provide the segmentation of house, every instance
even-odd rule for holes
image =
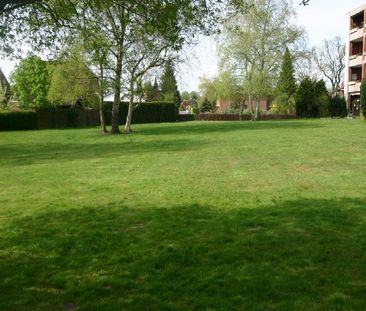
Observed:
[[[0,84],[1,90],[5,91],[5,95],[8,100],[12,95],[13,95],[11,89],[10,84],[1,69],[0,70]]]
[[[359,103],[361,82],[364,77],[366,77],[366,67],[365,63],[366,59],[366,31],[365,27],[366,15],[366,5],[359,7],[348,13],[349,22],[348,39],[346,43],[346,67],[344,91],[347,102],[348,110],[358,116],[360,110]]]
[[[104,97],[104,102],[107,103],[113,103],[114,101],[115,94],[113,93]],[[126,103],[128,103],[130,98],[129,99],[129,94],[125,93],[121,93],[121,102]],[[134,96],[134,102],[136,103],[145,102],[145,99],[138,96]]]

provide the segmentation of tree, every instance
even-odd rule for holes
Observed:
[[[37,109],[49,106],[49,102],[47,98],[50,80],[49,71],[48,73],[47,63],[37,56],[31,55],[21,61],[11,76],[11,80],[13,84],[13,89],[23,109]]]
[[[98,97],[97,97],[99,85],[97,76],[88,68],[82,54],[78,51],[74,50],[66,59],[62,59],[52,64],[50,84],[48,94],[48,100],[53,103],[60,104],[67,104],[74,105],[78,103],[89,106],[98,106]]]
[[[207,0],[169,0],[165,1],[155,0],[146,1],[134,0],[119,1],[105,0],[56,0],[52,1],[40,1],[28,7],[19,8],[8,14],[0,15],[0,33],[2,50],[9,53],[14,50],[14,38],[19,38],[41,48],[45,46],[49,47],[62,46],[62,44],[55,45],[55,41],[72,40],[76,37],[90,46],[97,45],[102,36],[105,40],[105,47],[108,63],[108,74],[112,82],[111,86],[115,95],[112,107],[112,133],[120,133],[118,120],[121,92],[128,83],[123,76],[123,71],[128,51],[128,47],[132,45],[137,35],[151,36],[158,35],[170,43],[170,47],[177,51],[193,37],[192,33],[198,31],[208,32],[212,27],[215,20],[215,9],[217,5],[215,1]]]
[[[272,92],[281,64],[281,60],[286,48],[298,40],[302,33],[301,29],[297,28],[292,22],[292,18],[295,14],[290,1],[284,0],[257,0],[254,5],[247,8],[244,12],[240,12],[228,18],[224,25],[223,35],[219,50],[221,64],[225,64],[226,67],[231,66],[236,73],[241,77],[243,86],[244,94],[251,104],[253,99],[256,104],[251,109],[253,116],[253,120],[257,120],[259,112],[259,105],[261,98],[268,96]],[[243,1],[236,1],[239,3]]]
[[[214,112],[216,108],[216,106],[215,102],[212,102],[210,101],[206,98],[205,98],[201,105],[200,110],[202,112]]]
[[[329,111],[329,95],[324,80],[320,80],[315,82],[314,87],[315,97],[314,104],[316,108],[317,106],[319,113],[319,117],[328,117],[330,116]]]
[[[183,91],[181,94],[181,99],[184,100],[190,100],[191,98],[190,93],[187,91]]]
[[[319,114],[318,109],[314,106],[315,99],[314,82],[308,77],[301,81],[301,82],[297,91],[296,98],[296,112],[298,116],[303,117],[317,117]]]
[[[336,37],[329,40],[324,40],[323,45],[316,50],[315,60],[318,66],[323,75],[328,79],[330,83],[332,88],[332,92],[333,96],[337,93],[338,88],[339,88],[342,81],[343,76],[345,67],[345,58],[346,48],[344,43],[341,37]]]
[[[296,95],[296,112],[298,116],[303,117],[325,117],[329,116],[329,97],[328,92],[326,88],[325,82],[322,80],[317,81],[311,79],[308,77],[301,82]]]
[[[346,117],[347,115],[347,103],[344,97],[342,97],[338,95],[334,96],[335,97],[330,98],[329,109],[329,113],[331,117]]]
[[[292,58],[290,51],[287,47],[284,55],[282,64],[280,76],[279,79],[276,90],[277,94],[281,94],[285,93],[286,94],[290,97],[294,96],[296,93],[296,85],[294,69]]]
[[[162,95],[165,101],[170,102],[174,102],[178,107],[180,104],[181,100],[180,93],[178,88],[177,81],[175,76],[174,67],[172,61],[168,61],[165,65],[164,71],[161,80],[161,89]]]

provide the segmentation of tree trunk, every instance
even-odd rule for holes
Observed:
[[[244,101],[240,101],[239,108],[239,121],[242,121],[243,119],[243,113]]]
[[[101,97],[99,108],[100,108],[100,119],[101,129],[101,133],[106,133],[108,132],[106,126],[104,112],[104,104],[103,97]]]
[[[260,100],[257,99],[256,102],[255,112],[254,117],[254,121],[258,121],[259,117],[259,112]]]
[[[121,98],[121,87],[122,67],[122,57],[120,57],[117,61],[116,71],[116,75],[114,83],[114,100],[112,108],[112,118],[111,122],[112,128],[111,133],[114,134],[120,134],[119,123],[119,109]]]
[[[134,84],[132,81],[130,84],[130,95],[128,111],[126,122],[124,130],[125,133],[128,134],[131,132],[131,127],[132,117],[134,105]]]
[[[101,133],[107,133],[106,122],[105,124],[104,105],[104,93],[105,95],[104,88],[104,73],[103,64],[100,64],[100,69],[101,75],[99,99],[100,99],[99,105],[100,117]]]

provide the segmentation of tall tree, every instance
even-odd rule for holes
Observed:
[[[279,79],[276,90],[278,95],[279,94],[284,93],[288,94],[288,96],[294,96],[296,92],[296,85],[294,68],[291,53],[290,51],[287,47],[284,55]]]
[[[258,118],[260,98],[268,95],[274,87],[286,46],[293,44],[301,35],[302,31],[292,23],[294,12],[291,1],[285,0],[257,0],[254,5],[239,13],[230,16],[224,25],[223,37],[220,46],[220,57],[221,63],[227,66],[232,66],[241,78],[249,81],[241,83],[245,86],[245,94],[250,101],[254,100],[256,104],[252,109],[254,121]],[[240,4],[243,1],[235,1]]]
[[[74,49],[66,58],[58,60],[59,61],[53,63],[51,71],[50,85],[48,93],[48,100],[53,103],[76,105],[76,103],[82,103],[88,106],[97,106],[98,102],[98,98],[97,95],[99,86],[98,85],[98,78],[88,67],[82,53],[78,50]]]
[[[336,37],[329,40],[324,40],[322,45],[316,50],[315,59],[318,66],[323,75],[328,79],[330,83],[332,88],[332,92],[333,96],[336,95],[337,91],[340,86],[344,74],[346,49],[345,44],[341,37]]]
[[[161,87],[162,95],[165,101],[169,101],[173,102],[177,105],[179,106],[181,101],[180,94],[178,87],[177,82],[175,75],[174,67],[172,61],[168,61],[165,65],[164,71],[161,80]]]

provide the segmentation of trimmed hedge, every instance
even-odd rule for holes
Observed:
[[[195,116],[196,115],[190,114],[179,114],[178,116],[178,120],[179,122],[183,122],[194,121],[196,119]]]
[[[4,131],[27,130],[33,130],[38,128],[37,125],[37,116],[36,112],[1,112],[0,115],[0,131]]]
[[[237,114],[216,114],[206,113],[202,113],[197,116],[198,121],[199,120],[204,121],[239,121],[239,115]],[[279,115],[269,114],[267,115],[260,115],[258,119],[263,121],[266,120],[276,120],[291,119],[295,119],[298,117],[295,115]],[[253,116],[246,114],[242,116],[242,120],[245,121],[251,121]]]
[[[45,109],[34,112],[8,112],[0,113],[0,131],[24,130],[39,129],[52,129],[74,127],[83,127],[96,126],[100,125],[99,113],[99,109]],[[174,103],[158,102],[152,103],[143,103],[133,112],[132,124],[147,123],[174,122],[178,120],[178,108]],[[119,119],[120,124],[124,124],[126,120],[128,109],[128,103],[121,103]],[[111,121],[111,105],[107,105],[105,115],[106,123],[110,125]]]
[[[178,111],[177,107],[174,103],[164,102],[152,102],[150,103],[143,103],[134,110],[132,118],[132,124],[152,123],[169,122],[176,122],[178,118]],[[119,113],[119,123],[123,125],[126,121],[128,110],[128,103],[123,102],[120,106]],[[109,126],[111,123],[111,117],[112,105],[107,103],[106,108],[106,122]]]

